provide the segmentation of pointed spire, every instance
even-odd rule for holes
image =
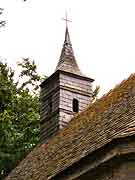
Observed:
[[[71,42],[70,37],[68,30],[68,26],[66,24],[65,38],[63,46],[60,57],[58,64],[56,68],[56,70],[60,70],[72,73],[79,75],[83,76],[81,75],[83,75],[80,70],[75,59],[75,58]]]
[[[68,45],[72,46],[69,33],[68,31],[68,27],[66,26],[65,39],[64,44],[68,44]]]

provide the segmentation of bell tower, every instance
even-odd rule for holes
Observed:
[[[73,50],[69,34],[68,28],[66,25],[65,38],[58,64],[54,73],[41,84],[41,117],[40,121],[41,137],[41,142],[43,143],[48,141],[48,139],[55,135],[58,131],[60,129],[67,126],[67,125],[71,119],[75,114],[80,112],[85,108],[92,102],[92,83],[94,80],[90,78],[85,76],[80,70],[76,61]]]

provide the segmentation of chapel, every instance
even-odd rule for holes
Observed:
[[[79,68],[73,50],[68,29],[66,25],[65,38],[58,64],[54,73],[41,84],[41,99],[40,142],[27,156],[8,176],[6,180],[135,180],[135,74],[130,75],[128,79],[123,81],[105,95],[93,102],[92,93],[92,83],[94,79],[88,77],[83,74]]]

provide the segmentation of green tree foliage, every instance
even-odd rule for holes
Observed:
[[[39,87],[38,85],[40,81],[40,77],[37,72],[37,68],[33,60],[31,63],[29,59],[23,59],[23,61],[17,65],[21,70],[20,77],[15,82],[15,71],[9,67],[8,67],[7,63],[0,62],[0,179],[2,179],[28,154],[39,141],[39,97],[38,92]],[[20,83],[19,79],[23,79],[23,82]]]
[[[5,26],[6,22],[2,20],[0,20],[0,28],[4,26]],[[4,14],[3,13],[3,10],[5,9],[1,8],[0,9],[0,15]]]
[[[97,98],[100,90],[100,86],[99,85],[97,86],[96,87],[93,92],[92,94],[93,100],[94,102]]]

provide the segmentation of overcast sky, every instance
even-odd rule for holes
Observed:
[[[95,84],[100,85],[101,87],[101,94],[105,93],[130,75],[130,74],[135,72],[135,0],[56,0],[28,0],[24,2],[21,0],[0,0],[0,7],[5,9],[3,14],[0,18],[2,20],[6,20],[7,24],[5,28],[0,28],[0,57],[6,58],[9,63],[14,66],[16,61],[23,57],[29,57],[35,60],[38,65],[39,70],[42,74],[49,75],[53,73],[59,58],[64,39],[65,27],[65,22],[61,20],[64,17],[66,8],[68,12],[68,17],[73,21],[69,25],[69,30],[76,59],[82,72],[88,76],[95,79]]]

